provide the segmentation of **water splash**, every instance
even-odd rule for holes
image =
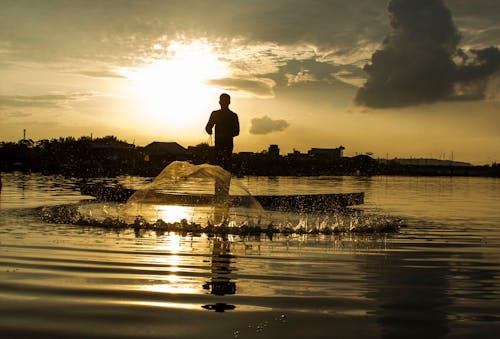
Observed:
[[[88,209],[81,205],[62,205],[45,207],[40,210],[41,217],[44,222],[72,224],[85,226],[102,227],[113,229],[123,229],[130,228],[148,230],[218,234],[246,235],[251,234],[326,234],[349,233],[390,233],[397,232],[404,224],[403,220],[396,217],[365,214],[360,211],[341,213],[337,212],[325,215],[299,215],[292,213],[275,215],[267,214],[256,219],[248,216],[244,220],[240,216],[234,219],[230,216],[219,223],[213,223],[212,219],[207,219],[206,223],[201,223],[185,219],[166,223],[163,219],[149,220],[139,215],[132,220],[125,218],[121,215],[113,213],[114,207],[110,206],[102,207],[98,214],[95,208]]]

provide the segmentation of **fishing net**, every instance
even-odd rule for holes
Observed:
[[[401,219],[392,216],[366,214],[361,210],[329,210],[322,207],[319,211],[303,212],[299,210],[284,211],[264,210],[260,204],[238,180],[231,180],[231,174],[220,167],[206,164],[196,166],[186,162],[173,162],[162,171],[151,183],[144,185],[134,193],[124,205],[118,204],[98,202],[50,207],[46,207],[41,210],[42,219],[46,222],[75,224],[87,226],[99,226],[116,229],[132,227],[136,230],[146,230],[184,232],[199,232],[227,234],[259,234],[263,232],[269,235],[276,233],[293,234],[317,234],[356,233],[363,234],[395,232],[404,225]]]
[[[175,161],[169,165],[149,184],[138,190],[132,195],[124,206],[123,210],[126,215],[133,216],[142,216],[150,220],[162,219],[167,222],[174,222],[184,219],[191,222],[200,222],[205,221],[219,223],[226,221],[239,222],[243,219],[256,218],[263,214],[263,210],[258,201],[253,198],[247,188],[236,182],[231,182],[231,173],[218,166],[206,164],[194,165],[187,162]]]

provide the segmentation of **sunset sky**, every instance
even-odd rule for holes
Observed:
[[[26,128],[28,138],[35,140],[69,136],[92,135],[98,137],[109,135],[143,146],[153,141],[176,141],[185,147],[208,141],[204,127],[212,110],[218,109],[218,95],[225,91],[232,96],[231,109],[240,115],[241,134],[235,141],[235,151],[260,151],[272,144],[278,144],[283,154],[295,149],[305,152],[312,147],[346,147],[345,155],[373,152],[374,157],[408,157],[443,158],[482,164],[500,161],[500,1],[496,0],[191,0],[31,0],[0,0],[0,141],[18,141]]]

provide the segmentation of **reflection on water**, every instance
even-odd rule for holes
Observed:
[[[448,294],[450,277],[446,262],[446,253],[440,253],[439,260],[444,261],[437,265],[432,264],[438,257],[434,254],[415,253],[410,256],[404,251],[395,251],[390,255],[382,258],[375,256],[369,256],[363,266],[366,273],[368,290],[367,297],[376,300],[378,305],[373,312],[381,329],[383,338],[399,338],[403,337],[422,338],[442,338],[449,333],[449,322],[447,318],[447,310],[451,307],[452,301]]]
[[[365,209],[383,214],[392,213],[409,220],[407,227],[394,234],[277,234],[271,239],[264,235],[248,236],[214,236],[166,231],[98,228],[42,222],[34,207],[71,201],[76,202],[78,198],[62,179],[47,180],[47,190],[39,177],[2,175],[3,183],[0,212],[0,332],[3,337],[44,337],[199,338],[203,337],[236,338],[382,338],[497,338],[500,323],[499,310],[500,215],[497,210],[500,200],[500,181],[495,179],[467,179],[450,181],[446,178],[371,178],[359,179],[297,178],[297,187],[325,186],[351,188],[359,183],[367,193]],[[291,189],[279,185],[294,183],[293,178],[269,180],[277,191]],[[191,212],[184,210],[160,210],[166,216]],[[257,182],[269,182],[262,178],[249,178],[250,186]]]
[[[230,250],[231,242],[225,237],[215,237],[212,242],[211,275],[210,281],[206,282],[203,286],[204,289],[209,291],[211,294],[220,296],[236,294],[236,283],[231,280],[231,273],[233,269],[231,267],[231,261],[235,259]],[[204,308],[210,310],[214,310],[217,312],[222,312],[235,309],[235,305],[230,305],[223,303],[216,303],[214,304],[201,306]]]
[[[80,193],[76,190],[78,186],[75,180],[58,176],[50,176],[32,175],[17,173],[13,174],[9,173],[2,173],[2,189],[0,192],[0,209],[15,208],[30,208],[50,205],[65,204],[73,202],[78,202],[82,200]]]
[[[230,242],[226,239],[218,237],[213,238],[211,265],[212,275],[210,281],[204,284],[203,288],[207,290],[212,294],[217,295],[235,294],[236,290],[236,283],[230,280],[232,270],[230,266],[231,264],[231,260],[235,257],[230,254]]]

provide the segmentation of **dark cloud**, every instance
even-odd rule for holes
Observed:
[[[483,97],[489,77],[499,69],[500,54],[496,47],[472,51],[466,53],[457,47],[461,37],[453,22],[451,13],[441,0],[391,0],[388,8],[391,18],[392,31],[386,38],[381,49],[373,54],[371,61],[364,69],[369,77],[364,86],[359,89],[356,98],[358,104],[375,108],[409,106],[442,100],[465,99],[478,99]]]
[[[486,97],[490,76],[500,78],[500,50],[494,46],[486,49],[476,50],[472,50],[468,53],[459,50],[457,54],[461,61],[461,67],[457,67],[456,82],[454,88],[455,95],[450,99],[461,100],[476,100],[485,99]]]
[[[290,60],[278,68],[277,72],[272,74],[266,74],[265,76],[273,79],[276,83],[274,90],[276,98],[286,100],[291,104],[300,101],[308,102],[312,107],[319,102],[341,109],[340,107],[346,107],[352,103],[352,97],[360,85],[354,86],[350,80],[355,79],[356,75],[363,71],[359,67],[350,65],[335,65],[312,58],[304,60]],[[350,75],[352,79],[348,79]]]
[[[488,28],[498,25],[498,13],[500,13],[500,2],[497,0],[475,0],[472,2],[469,0],[445,0],[445,4],[452,10],[455,20],[460,21],[467,22],[474,27],[477,26],[484,28]],[[476,34],[482,34],[482,32],[476,32]]]
[[[290,124],[285,120],[273,120],[267,116],[265,116],[261,118],[256,118],[252,119],[251,124],[250,133],[253,134],[262,135],[271,133],[285,130]]]
[[[319,81],[326,82],[335,80],[334,73],[338,71],[339,67],[335,66],[330,63],[317,61],[314,57],[306,60],[297,60],[293,59],[288,61],[282,66],[279,67],[278,71],[274,74],[268,74],[267,76],[272,78],[276,81],[278,85],[283,86],[297,85],[303,82],[314,82]]]
[[[328,91],[327,95],[331,98],[331,91],[342,92],[356,90],[359,86],[353,86],[350,80],[360,78],[365,78],[366,76],[359,67],[352,65],[335,65],[329,62],[318,61],[315,57],[310,59],[300,60],[293,59],[288,61],[283,65],[278,68],[277,72],[270,74],[266,74],[263,76],[273,79],[276,83],[275,92],[282,94],[286,92],[296,95],[304,94],[309,97],[317,97],[320,91]],[[348,96],[352,96],[351,92]]]

